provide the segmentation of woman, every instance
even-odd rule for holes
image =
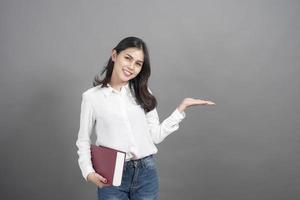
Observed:
[[[102,81],[97,75],[94,81],[94,87],[89,89],[82,94],[81,112],[80,119],[80,126],[76,143],[79,157],[78,161],[83,177],[97,186],[98,199],[130,199],[134,200],[143,199],[158,199],[159,187],[159,180],[154,156],[157,152],[156,144],[162,142],[168,135],[177,130],[182,119],[185,118],[185,109],[190,106],[197,105],[216,105],[212,102],[198,99],[189,98],[185,98],[169,117],[160,123],[156,108],[157,102],[154,96],[148,86],[148,80],[151,74],[149,56],[146,45],[141,39],[134,37],[127,37],[120,41],[118,45],[114,48],[106,66],[100,75],[106,72],[105,76]],[[126,159],[121,186],[110,186],[106,184],[106,179],[101,174],[97,174],[93,168],[91,163],[90,150],[90,138],[93,126],[97,137],[96,144],[120,150],[126,152]]]

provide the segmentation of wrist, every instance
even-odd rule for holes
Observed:
[[[90,172],[87,176],[86,180],[89,181],[91,181],[91,177],[94,172]]]
[[[184,111],[186,107],[185,106],[181,104],[181,105],[177,107],[177,108],[179,112],[183,112]]]

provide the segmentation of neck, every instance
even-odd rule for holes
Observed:
[[[113,77],[109,83],[111,86],[113,88],[118,91],[121,91],[121,87],[127,84],[128,82],[119,81],[115,80],[114,81]]]

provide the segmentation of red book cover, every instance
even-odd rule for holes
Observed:
[[[107,184],[117,186],[121,185],[122,178],[124,165],[125,161],[125,157],[126,153],[121,151],[106,147],[101,146],[97,146],[92,144],[91,147],[91,160],[95,171],[102,176],[107,179]]]

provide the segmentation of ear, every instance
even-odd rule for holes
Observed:
[[[117,54],[116,50],[114,49],[113,48],[111,57],[113,62],[115,62]]]

